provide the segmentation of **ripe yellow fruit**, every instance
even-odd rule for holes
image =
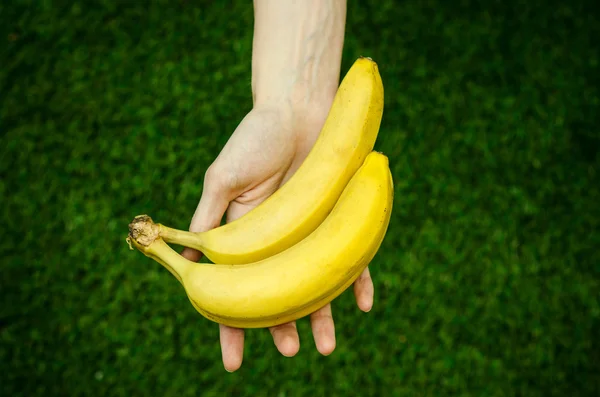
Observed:
[[[197,249],[213,262],[239,264],[257,261],[274,255],[294,245],[309,234],[322,222],[333,207],[345,186],[373,149],[378,133],[383,111],[383,87],[377,64],[369,58],[359,58],[349,70],[340,85],[325,123],[319,136],[312,149],[295,174],[280,188],[258,206],[237,220],[205,232],[192,232],[177,230],[160,224],[160,235],[166,242]]]
[[[159,228],[148,216],[138,216],[130,225],[129,241],[141,252],[165,266],[182,284],[193,306],[205,317],[215,322],[238,328],[262,328],[290,322],[314,312],[337,297],[352,284],[371,261],[381,245],[389,224],[393,201],[393,182],[386,155],[372,151],[347,185],[331,212],[311,234],[293,246],[271,257],[252,263],[234,265],[225,263],[215,264],[198,263],[187,260],[170,247],[159,235]]]

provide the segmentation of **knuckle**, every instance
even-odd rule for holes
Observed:
[[[237,183],[237,179],[232,171],[226,168],[221,167],[218,163],[214,163],[210,166],[209,166],[205,173],[204,182],[204,186],[206,190],[215,191],[226,191],[234,189]]]

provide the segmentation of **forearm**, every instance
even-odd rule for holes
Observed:
[[[255,18],[252,67],[252,92],[255,106],[285,104],[296,109],[305,109],[329,107],[338,87],[346,17],[346,0],[254,0]]]

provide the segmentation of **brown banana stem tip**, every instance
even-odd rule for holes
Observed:
[[[146,247],[159,238],[160,230],[159,225],[155,224],[148,215],[137,215],[129,225],[129,234],[126,240],[132,250],[131,244],[131,240],[142,246]]]

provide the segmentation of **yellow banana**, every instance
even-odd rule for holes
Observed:
[[[369,58],[359,58],[350,69],[340,84],[326,121],[319,136],[312,149],[297,171],[284,185],[258,206],[237,220],[205,232],[192,232],[177,230],[160,224],[160,235],[166,242],[197,249],[214,263],[240,264],[257,261],[278,253],[295,244],[313,231],[330,212],[347,183],[373,149],[379,130],[383,109],[383,87],[377,64]]]
[[[198,263],[187,260],[169,246],[159,235],[159,226],[148,217],[144,215],[135,218],[130,225],[129,241],[144,254],[162,264],[181,282],[192,304],[201,315],[215,322],[238,328],[258,328],[269,327],[292,321],[310,314],[333,300],[352,284],[374,257],[387,231],[393,204],[393,183],[386,155],[372,151],[347,185],[333,209],[315,231],[295,245],[271,257],[252,263],[235,265]]]

